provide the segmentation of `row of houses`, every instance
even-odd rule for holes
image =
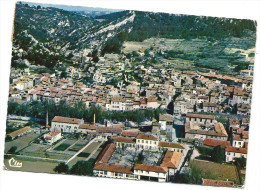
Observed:
[[[186,115],[185,132],[185,138],[197,141],[198,144],[203,145],[209,147],[215,147],[219,145],[225,149],[226,162],[231,162],[238,158],[242,157],[247,158],[248,133],[249,132],[244,129],[247,128],[249,123],[248,119],[244,118],[240,120],[238,119],[229,119],[229,124],[227,130],[222,123],[216,121],[214,115],[194,114],[190,113]]]
[[[100,155],[95,164],[93,172],[95,176],[104,177],[117,178],[139,180],[143,180],[163,182],[169,181],[171,177],[175,175],[180,168],[182,158],[184,154],[183,151],[185,150],[183,145],[171,143],[162,142],[158,142],[150,136],[144,135],[142,133],[142,137],[136,137],[136,146],[142,142],[142,146],[147,146],[153,147],[152,151],[157,151],[162,147],[166,152],[163,157],[162,162],[158,165],[138,164],[136,163],[132,166],[128,166],[117,164],[110,164],[109,161],[112,155],[114,150],[118,147],[127,146],[131,148],[135,148],[128,145],[131,143],[126,137],[119,139],[120,137],[114,139],[117,144],[109,144],[103,151]]]

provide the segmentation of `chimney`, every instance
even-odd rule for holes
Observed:
[[[46,128],[48,128],[48,111],[47,109],[46,118]]]
[[[93,121],[95,127],[95,114],[94,112],[94,116]]]

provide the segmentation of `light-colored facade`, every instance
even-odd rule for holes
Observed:
[[[226,162],[231,162],[235,160],[236,158],[240,158],[242,157],[247,158],[247,149],[245,148],[237,148],[229,146],[227,148],[226,146],[225,152],[226,158]]]
[[[44,134],[44,138],[45,140],[48,144],[52,144],[62,138],[61,133],[61,131],[52,131],[46,134]]]
[[[51,125],[51,129],[49,130],[53,131],[57,130],[65,133],[77,133],[81,130],[79,130],[80,125],[84,123],[84,120],[82,119],[72,118],[57,116],[56,115],[52,121]]]

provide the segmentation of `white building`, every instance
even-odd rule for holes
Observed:
[[[52,131],[46,134],[44,134],[44,138],[45,140],[48,144],[52,144],[62,138],[61,133],[61,131],[55,130],[57,131]]]
[[[166,182],[167,180],[168,173],[168,169],[167,167],[155,166],[148,165],[142,164],[136,164],[134,167],[134,175],[136,175],[138,180],[156,181],[159,182]]]
[[[158,138],[152,135],[142,134],[138,134],[136,138],[136,144],[137,148],[143,149],[143,150],[147,149],[152,150],[157,150],[158,148],[158,142],[159,144]]]
[[[210,126],[211,126],[217,123],[217,121],[216,121],[214,116],[212,115],[197,114],[187,113],[186,116],[186,122],[191,122],[195,125]]]
[[[240,158],[242,157],[247,158],[247,149],[245,148],[238,148],[230,146],[228,146],[227,148],[226,146],[225,152],[226,158],[226,162],[230,162],[235,160],[235,158]]]
[[[80,125],[84,123],[84,121],[83,119],[71,118],[67,117],[55,116],[52,121],[50,130],[52,131],[56,131],[56,130],[66,133],[78,133]]]

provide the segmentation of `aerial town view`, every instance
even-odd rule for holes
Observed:
[[[256,37],[256,21],[250,20],[149,12],[82,7],[48,5],[33,3],[17,2],[14,21],[12,54],[4,156],[5,170],[88,176],[173,183],[195,184],[209,186],[234,187],[243,187],[245,183],[247,152],[249,134]]]

